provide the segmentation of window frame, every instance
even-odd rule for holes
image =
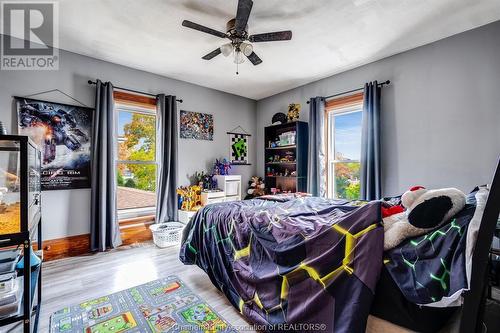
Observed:
[[[132,94],[120,91],[115,91],[114,95],[115,129],[114,134],[116,143],[115,147],[116,151],[115,166],[117,168],[119,164],[131,164],[154,165],[156,166],[155,170],[156,170],[155,180],[157,183],[159,167],[158,150],[158,142],[157,127],[158,117],[156,105],[156,99],[145,96]],[[120,112],[126,112],[134,114],[141,114],[155,117],[155,157],[153,161],[119,160],[119,140],[118,130],[119,126],[119,116]],[[156,205],[154,206],[133,208],[117,209],[118,222],[125,223],[132,219],[141,218],[154,217],[156,210]],[[157,193],[155,187],[155,196]]]
[[[326,144],[326,179],[327,197],[334,199],[342,199],[335,197],[335,189],[334,172],[335,164],[340,163],[349,163],[346,161],[337,160],[335,152],[335,116],[357,112],[362,112],[363,107],[364,93],[361,92],[330,100],[325,103],[325,122]],[[361,163],[360,160],[350,160],[351,163]]]

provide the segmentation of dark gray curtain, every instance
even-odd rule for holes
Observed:
[[[307,191],[314,196],[326,197],[326,172],[325,149],[324,121],[325,117],[325,105],[324,98],[320,97],[315,97],[310,99],[309,124],[308,174],[307,183]]]
[[[381,89],[376,81],[370,83],[366,83],[364,89],[364,96],[362,128],[361,166],[360,183],[360,198],[364,200],[376,200],[381,198],[381,174],[380,161],[381,157],[380,142],[380,97]]]
[[[92,137],[91,182],[92,186],[91,193],[91,236],[90,245],[92,251],[101,251],[121,245],[121,239],[117,217],[116,208],[116,171],[115,158],[116,154],[115,135],[115,116],[113,96],[113,87],[110,82],[104,83],[97,79],[93,133]]]
[[[176,187],[177,189],[177,163],[178,159],[177,124],[177,117],[176,96],[167,96],[161,94],[157,96],[157,126],[158,144],[157,153],[159,164],[157,188],[156,223],[161,223],[169,221],[178,221]]]

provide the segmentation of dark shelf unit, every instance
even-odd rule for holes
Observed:
[[[26,136],[10,135],[0,135],[0,152],[19,152],[18,161],[12,160],[16,165],[20,197],[20,232],[5,234],[0,234],[0,248],[6,248],[19,246],[23,248],[24,268],[18,272],[18,278],[22,276],[23,280],[21,285],[22,291],[22,297],[19,313],[0,319],[0,327],[22,322],[23,333],[37,332],[42,298],[41,286],[42,282],[42,263],[36,267],[31,267],[30,250],[35,234],[37,238],[36,243],[39,249],[42,249],[42,231],[41,208],[40,181],[41,153],[36,144]],[[36,252],[43,260],[43,254],[40,250]],[[8,142],[16,143],[9,148]]]
[[[266,190],[270,191],[271,188],[278,188],[282,191],[303,192],[307,192],[307,174],[308,152],[308,122],[298,121],[265,127],[265,170],[264,168]],[[295,144],[281,146],[271,147],[269,142],[275,142],[278,138],[280,134],[291,131],[296,133]],[[287,154],[295,157],[294,161],[278,162],[273,159],[274,156],[285,157]],[[296,175],[290,176],[291,171],[296,171]],[[289,173],[285,176],[286,169]]]

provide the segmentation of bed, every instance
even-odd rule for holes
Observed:
[[[206,272],[211,281],[248,320],[270,331],[325,332],[364,332],[369,313],[409,329],[427,332],[436,331],[460,308],[476,309],[474,318],[468,314],[469,323],[462,322],[462,332],[471,332],[475,329],[483,295],[488,248],[479,246],[491,239],[498,214],[498,205],[493,204],[499,197],[499,173],[498,169],[482,213],[477,215],[477,203],[470,200],[466,208],[450,222],[431,232],[441,237],[425,235],[407,240],[391,251],[383,252],[384,231],[381,222],[381,201],[363,203],[308,197],[272,197],[206,206],[193,217],[185,229],[180,254],[181,261],[186,264],[196,264]],[[481,242],[470,244],[469,229]],[[469,227],[470,222],[479,219],[477,231]]]

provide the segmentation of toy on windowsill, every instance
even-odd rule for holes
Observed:
[[[180,187],[177,189],[177,193],[180,198],[179,199],[180,209],[187,211],[197,211],[201,206],[201,187],[197,185],[193,185],[185,187]]]
[[[229,173],[229,169],[231,169],[231,165],[225,158],[221,160],[217,159],[216,158],[214,165],[214,175],[228,175]]]
[[[248,195],[244,198],[246,199],[250,199],[264,195],[265,195],[265,185],[262,178],[260,177],[254,176],[249,183],[249,188],[247,191]]]

